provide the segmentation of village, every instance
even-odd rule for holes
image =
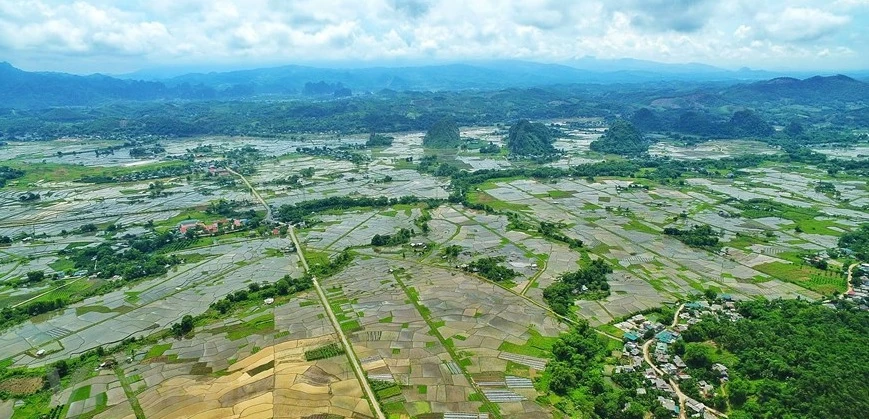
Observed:
[[[624,345],[621,354],[621,364],[613,369],[614,375],[625,374],[642,375],[642,385],[635,389],[637,396],[653,396],[666,410],[679,417],[710,418],[724,417],[719,411],[708,405],[714,403],[715,396],[721,392],[721,386],[729,381],[728,367],[718,362],[712,363],[703,375],[712,376],[717,380],[697,379],[690,374],[689,370],[697,371],[701,366],[688,364],[683,358],[685,354],[684,343],[680,341],[681,334],[707,317],[736,321],[742,318],[730,296],[725,294],[712,301],[700,300],[684,303],[678,306],[671,324],[666,326],[659,321],[653,321],[640,313],[613,325],[623,332]]]

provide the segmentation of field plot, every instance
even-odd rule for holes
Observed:
[[[487,398],[478,379],[485,384],[487,376],[493,374],[503,377],[510,366],[515,374],[531,376],[545,365],[545,351],[536,352],[536,369],[521,364],[523,356],[521,348],[535,336],[555,336],[564,327],[553,320],[544,309],[500,287],[454,271],[388,255],[360,258],[339,275],[324,281],[330,300],[342,313],[338,318],[353,319],[360,327],[352,333],[353,347],[370,379],[397,383],[403,390],[381,401],[388,412],[413,415],[425,413],[472,413],[492,406],[505,415],[542,414],[545,410],[533,402],[537,394],[532,387],[513,390],[523,394],[522,399]]]
[[[159,278],[97,297],[92,297],[49,318],[39,321],[35,319],[5,331],[0,336],[3,347],[0,351],[0,358],[14,358],[16,364],[44,365],[73,354],[159,329],[179,320],[185,314],[197,314],[203,311],[212,303],[229,293],[244,287],[251,281],[274,281],[287,274],[299,275],[295,260],[267,256],[268,250],[285,246],[286,238],[241,242],[216,246],[212,249],[197,250],[206,253],[213,251],[217,254],[200,262],[182,265],[164,278]],[[35,358],[26,351],[35,352],[39,347],[49,352],[42,358]]]
[[[529,209],[522,211],[541,220],[567,223],[569,231],[582,239],[593,254],[605,258],[623,269],[611,275],[612,294],[603,301],[580,301],[580,313],[595,325],[632,312],[653,307],[677,297],[711,287],[746,298],[758,295],[768,298],[801,296],[811,298],[819,297],[811,290],[830,291],[830,287],[797,287],[755,267],[760,263],[743,254],[716,254],[700,249],[694,249],[660,233],[682,213],[689,216],[682,224],[700,221],[722,227],[725,239],[735,239],[735,234],[759,234],[777,226],[759,227],[747,219],[723,218],[706,201],[717,202],[714,195],[704,197],[702,191],[685,192],[658,187],[650,191],[639,190],[625,191],[630,182],[605,180],[599,183],[564,180],[552,185],[523,180],[515,180],[488,188],[486,194],[508,205],[526,205]],[[836,237],[815,237],[776,231],[774,243],[787,249],[798,250],[816,249],[821,247],[806,247],[802,243],[823,242],[829,247]],[[782,261],[773,255],[756,254],[769,262]],[[746,199],[769,196],[752,192]],[[844,228],[849,219],[836,219]],[[715,193],[734,190],[719,188]]]
[[[68,140],[52,144],[12,143],[0,159],[29,171],[0,190],[0,236],[10,236],[0,244],[0,307],[21,307],[0,331],[0,370],[26,366],[40,374],[3,379],[0,390],[29,399],[27,403],[0,403],[0,417],[37,412],[76,418],[193,418],[278,417],[320,419],[373,417],[375,402],[393,419],[553,417],[557,398],[544,395],[554,343],[575,319],[590,322],[601,339],[614,343],[612,321],[709,291],[739,299],[821,298],[848,290],[844,275],[849,259],[824,254],[838,247],[838,238],[869,221],[869,193],[864,179],[838,176],[818,167],[770,162],[743,169],[693,169],[671,178],[657,178],[667,166],[645,166],[630,177],[588,176],[516,176],[480,181],[463,190],[461,183],[476,176],[441,172],[541,168],[541,173],[613,157],[589,151],[590,143],[602,136],[602,121],[551,121],[565,130],[554,145],[565,153],[546,163],[509,156],[503,148],[484,156],[477,149],[488,142],[504,147],[504,126],[462,127],[464,147],[424,149],[420,132],[397,133],[391,146],[361,148],[368,135],[302,134],[263,138],[218,136],[167,140],[162,157],[133,158],[127,149],[98,158],[92,146],[119,146],[118,142]],[[345,209],[326,203],[294,227],[301,249],[287,236],[286,205],[332,197],[406,197],[439,202]],[[691,160],[777,152],[764,143],[714,140],[690,147],[658,142],[649,153]],[[80,359],[60,383],[50,374],[57,361]],[[315,273],[324,295],[309,289],[310,279],[263,287],[286,276],[297,279]],[[697,242],[684,234],[701,225],[716,240]],[[567,284],[584,270],[594,270],[580,287]],[[186,315],[197,316],[190,332],[177,329]],[[421,159],[428,163],[436,156],[433,171],[417,170]],[[311,272],[304,272],[297,250],[304,251]],[[365,399],[369,385],[376,400]],[[831,261],[821,267],[813,257]],[[353,372],[358,360],[364,375]]]
[[[354,350],[370,380],[393,382],[405,388],[399,394],[388,395],[381,401],[388,412],[414,415],[432,412],[476,412],[482,403],[468,399],[475,391],[461,371],[451,370],[448,366],[458,364],[436,336],[432,334],[432,329],[390,272],[390,262],[379,257],[357,261],[337,276],[323,282],[323,286],[327,288],[330,301],[335,307],[343,328],[350,334]],[[416,386],[426,386],[427,391],[421,395]]]
[[[303,356],[306,351],[333,340],[333,336],[325,335],[319,337],[285,341],[259,350],[234,362],[218,375],[191,375],[190,363],[186,364],[188,373],[167,377],[159,362],[139,373],[146,379],[155,378],[138,397],[145,415],[154,418],[203,417],[300,417],[319,414],[330,414],[345,417],[358,415],[370,416],[369,404],[362,398],[362,391],[345,357],[337,357],[314,361],[306,361]]]
[[[102,417],[132,417],[134,404],[146,417],[295,417],[326,414],[348,417],[356,415],[370,416],[369,407],[344,355],[307,361],[305,353],[335,342],[335,336],[328,321],[324,319],[322,307],[312,301],[310,294],[303,294],[287,303],[237,319],[227,319],[198,329],[194,336],[182,339],[171,338],[136,352],[129,361],[123,353],[114,357],[119,367],[114,370],[102,370],[96,375],[79,380],[52,398],[52,406],[62,406],[69,417],[101,413]],[[269,317],[269,328],[250,327],[251,320]]]

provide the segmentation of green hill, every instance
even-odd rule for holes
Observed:
[[[620,119],[613,122],[603,136],[594,141],[590,145],[590,149],[596,152],[629,156],[633,156],[642,154],[648,151],[649,143],[644,139],[642,135],[631,122]]]
[[[548,155],[555,154],[557,151],[553,146],[555,139],[552,132],[548,127],[541,123],[532,123],[526,120],[520,120],[510,128],[506,142],[510,154],[517,155]]]
[[[455,122],[450,118],[443,118],[430,127],[423,139],[423,146],[429,148],[442,149],[455,148],[462,144],[459,129]]]

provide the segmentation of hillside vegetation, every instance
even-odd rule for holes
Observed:
[[[731,410],[730,419],[803,417],[826,418],[855,418],[864,416],[869,409],[869,400],[866,396],[866,384],[869,380],[869,313],[862,311],[835,310],[798,300],[779,300],[775,301],[753,301],[741,303],[737,311],[746,318],[736,322],[707,319],[687,330],[683,335],[686,342],[714,342],[719,351],[729,351],[739,360],[730,366],[730,383],[726,386]],[[701,363],[713,361],[700,359]]]
[[[430,127],[423,139],[423,146],[428,148],[441,149],[457,148],[461,143],[460,133],[455,121],[450,118],[443,118]]]
[[[645,140],[643,136],[632,123],[626,120],[620,119],[613,122],[608,129],[600,139],[594,141],[589,145],[592,151],[610,154],[616,154],[628,156],[633,156],[640,155],[647,152],[649,147],[649,142]]]
[[[532,123],[526,120],[520,120],[510,128],[506,142],[507,148],[512,155],[539,156],[555,154],[558,151],[552,146],[555,140],[552,132],[549,127],[541,123]]]

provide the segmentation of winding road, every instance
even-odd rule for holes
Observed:
[[[850,293],[854,291],[853,285],[852,281],[853,271],[858,265],[858,263],[854,263],[849,266],[848,270],[847,279],[847,293]]]
[[[673,378],[669,378],[669,383],[676,394],[679,401],[680,408],[679,419],[687,419],[686,404],[687,396],[683,393]],[[642,346],[644,360],[659,376],[664,376],[664,372],[655,365],[652,361],[649,350],[650,345],[654,342],[654,339],[649,339]],[[673,328],[678,324],[678,317],[685,305],[684,303],[679,306],[674,314],[670,327]],[[705,407],[707,411],[717,416],[727,418],[727,415],[708,406]]]

